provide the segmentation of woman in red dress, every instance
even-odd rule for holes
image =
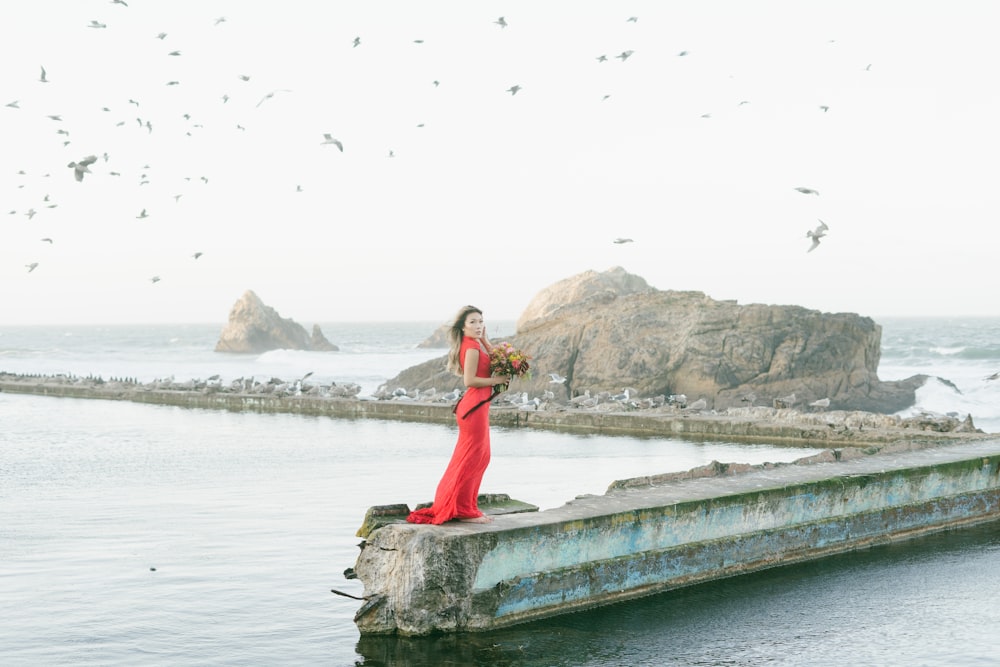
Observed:
[[[490,460],[489,406],[494,387],[511,381],[510,376],[490,376],[489,357],[492,347],[486,334],[482,311],[473,306],[466,306],[459,311],[449,333],[450,345],[448,369],[462,377],[467,390],[458,402],[455,411],[458,428],[458,439],[449,464],[437,488],[432,506],[411,512],[407,518],[407,522],[438,524],[454,519],[477,523],[487,523],[492,520],[479,510],[477,500],[482,479]]]

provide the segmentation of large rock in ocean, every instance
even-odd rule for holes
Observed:
[[[829,409],[891,413],[910,407],[926,376],[883,382],[877,378],[882,328],[869,318],[850,313],[825,313],[796,306],[750,304],[713,300],[701,292],[661,290],[649,287],[644,280],[617,267],[603,273],[589,271],[554,284],[538,293],[519,319],[516,334],[507,340],[533,357],[533,379],[515,381],[510,389],[536,395],[550,389],[562,400],[588,392],[620,394],[627,387],[633,396],[685,395],[690,402],[704,397],[710,410],[746,406],[745,397],[755,394],[757,405],[772,405],[776,399],[794,396],[794,406],[800,408],[817,399],[830,398]],[[447,374],[442,357],[408,369],[385,386],[440,389],[459,385],[458,379]],[[550,383],[548,373],[556,373],[567,378],[564,384]]]
[[[248,290],[232,307],[227,325],[222,332],[215,348],[216,352],[243,353],[260,353],[277,349],[287,349],[317,351],[337,351],[337,347],[326,339],[318,325],[314,325],[311,334],[307,333],[304,327],[290,319],[283,318],[271,307],[264,304],[252,290]]]

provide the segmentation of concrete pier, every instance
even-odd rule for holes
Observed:
[[[1000,519],[1000,438],[866,455],[841,456],[840,450],[829,450],[824,462],[801,465],[753,466],[738,474],[684,479],[683,474],[616,481],[605,495],[580,497],[557,509],[500,515],[490,524],[452,523],[436,526],[389,523],[372,531],[364,543],[353,572],[364,583],[364,602],[356,614],[355,621],[362,634],[424,635],[441,632],[484,631],[708,581],[969,524]]]

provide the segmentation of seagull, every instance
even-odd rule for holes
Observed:
[[[752,408],[757,397],[755,393],[751,391],[742,397],[740,398],[741,402],[745,402],[749,404]]]
[[[128,4],[124,1],[126,0],[111,0],[111,4],[119,4],[128,7]]]
[[[154,282],[154,284],[160,281],[161,279],[158,275],[156,276],[154,276],[150,279],[153,284]]]
[[[1000,379],[1000,371],[998,371],[986,377],[985,376],[984,381],[991,381]]]
[[[598,62],[606,62],[608,57],[604,54],[601,55],[595,58]]]
[[[36,269],[38,265],[38,263],[37,262],[33,262],[29,264],[24,265],[27,267],[29,273]]]
[[[91,20],[91,21],[88,27],[95,28],[106,28],[107,24],[101,23],[95,20]]]
[[[356,47],[360,45],[361,42],[360,37],[355,37],[352,43],[352,47],[356,48]]]
[[[202,252],[198,251],[199,252],[195,252],[192,256],[192,258],[196,260],[202,256],[203,254]]]
[[[442,396],[442,399],[446,401],[456,401],[461,397],[462,393],[460,389],[457,388],[447,393]]]
[[[46,77],[46,71],[44,67],[42,65],[39,81],[45,83],[49,82],[48,81]]]
[[[46,242],[50,244],[52,244],[54,240],[48,237],[44,237],[46,238],[39,239],[43,242]]]
[[[93,154],[82,159],[78,162],[70,162],[67,166],[70,168],[74,169],[74,177],[78,182],[82,182],[85,173],[91,173],[88,167],[92,164],[97,161],[97,157]]]
[[[506,22],[504,17],[500,16],[494,23],[498,25],[502,28],[506,28],[507,26],[507,22]]]
[[[145,208],[141,210],[141,212],[135,217],[138,219],[143,219],[149,216],[146,209]]]
[[[551,378],[550,383],[566,383],[567,378],[556,373],[549,373],[549,377]]]
[[[511,92],[512,96],[517,94],[517,92],[521,89],[521,85],[513,85],[513,86],[507,89],[506,92]]]
[[[627,22],[631,22],[635,23],[638,21],[638,17],[636,16],[631,16],[625,21]]]
[[[29,210],[24,213],[29,217],[29,221],[30,220],[38,213],[32,208],[30,208]]]
[[[224,16],[223,16],[216,18],[213,25],[217,26],[221,23],[226,22],[226,17]]]
[[[615,239],[614,239],[613,243],[618,244],[622,244],[634,242],[633,239],[629,238],[620,237]]]
[[[829,106],[827,105],[820,105],[819,108],[821,110],[824,112],[828,112],[829,108]]]
[[[161,32],[156,35],[156,38],[163,40],[167,35],[167,33],[163,32]]]
[[[181,56],[181,51],[177,50],[175,50],[168,53],[168,56]]]
[[[333,138],[330,133],[324,133],[325,140],[320,145],[331,144],[336,145],[339,150],[342,152],[344,151],[342,142],[337,139]]]
[[[629,58],[635,52],[632,50],[627,50],[625,51],[624,51],[620,54],[614,57],[619,58],[623,61],[623,62]]]
[[[700,398],[687,406],[688,409],[693,410],[699,411],[703,410],[707,408],[707,402],[704,398]]]
[[[806,195],[810,194],[817,195],[821,194],[816,190],[810,188],[804,187],[796,187],[795,190],[801,193]]]
[[[19,109],[19,100],[15,100],[5,105],[8,107]]]
[[[808,230],[805,237],[812,239],[812,243],[807,251],[810,252],[816,248],[820,243],[820,238],[826,235],[826,231],[828,230],[828,226],[820,218],[819,223],[815,230]]]
[[[273,98],[277,92],[292,92],[287,89],[280,89],[278,90],[272,91],[268,93],[257,103],[257,107],[261,106],[262,103],[268,99]]]
[[[796,402],[796,396],[794,392],[786,396],[776,399],[775,402],[776,403],[775,407],[788,408],[792,408]]]
[[[627,401],[630,399],[630,388],[624,388],[622,393],[611,396],[610,400],[618,402]]]
[[[247,82],[250,80],[250,76],[248,75],[241,75],[243,74],[239,75],[239,78],[245,82]]]
[[[817,408],[822,410],[828,408],[830,404],[830,399],[827,397],[810,402],[809,405],[811,407]]]

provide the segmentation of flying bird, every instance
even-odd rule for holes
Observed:
[[[150,279],[153,284],[154,282],[154,284],[160,281],[161,279],[158,275],[156,276],[154,276]]]
[[[507,26],[507,22],[506,22],[504,17],[500,16],[494,23],[498,25],[502,28],[506,28]]]
[[[97,156],[91,155],[82,159],[78,162],[70,162],[67,166],[70,168],[74,169],[74,177],[78,182],[82,182],[85,173],[91,173],[88,166],[97,161]]]
[[[512,96],[517,94],[517,92],[521,89],[521,85],[514,85],[512,86],[506,90],[506,92],[510,92]]]
[[[48,237],[44,237],[46,238],[39,239],[43,242],[46,242],[50,244],[52,244],[54,240]]]
[[[141,212],[135,217],[138,219],[143,219],[147,217],[149,217],[146,209],[145,208],[141,210]]]
[[[817,195],[821,194],[816,190],[806,187],[796,187],[795,190],[803,194],[810,195],[808,194]]]
[[[29,217],[30,221],[37,213],[33,208],[29,208],[29,210],[25,212],[25,215]]]
[[[126,0],[111,0],[111,4],[119,4],[128,7],[128,4],[124,1]]]
[[[168,53],[168,56],[181,56],[181,51],[177,50],[175,50]]]
[[[807,251],[810,252],[816,248],[820,243],[820,239],[827,234],[828,227],[824,221],[819,220],[820,224],[813,230],[808,230],[805,237],[812,239],[812,243]]]
[[[361,41],[359,36],[355,37],[352,43],[352,48],[355,48],[360,45]]]
[[[827,105],[820,105],[819,107],[820,111],[821,109],[824,113],[829,111],[829,106]]]
[[[42,65],[41,69],[39,81],[45,83],[49,82],[48,81],[45,68]]]
[[[88,27],[93,28],[105,28],[108,26],[104,23],[101,23],[95,20],[91,20],[91,21]]]
[[[199,252],[195,252],[192,256],[192,258],[196,260],[202,256],[203,254],[202,252],[198,251]]]
[[[161,32],[156,35],[156,38],[163,40],[167,35],[167,33],[163,32]]]
[[[566,383],[567,378],[556,373],[549,373],[550,383]]]
[[[320,145],[331,144],[336,146],[342,152],[344,151],[342,142],[337,139],[333,138],[330,133],[324,133],[324,140]]]
[[[27,267],[29,273],[36,269],[38,265],[38,263],[37,262],[33,262],[29,264],[24,265]]]
[[[625,21],[627,22],[631,22],[635,23],[638,21],[638,17],[636,16],[631,16]]]
[[[1000,371],[996,372],[983,378],[985,382],[986,381],[991,381],[1000,379]]]
[[[5,105],[8,107],[19,109],[19,100],[15,100]]]
[[[810,402],[808,406],[816,408],[820,410],[824,410],[829,407],[830,403],[830,399],[827,397]]]
[[[604,54],[603,54],[595,58],[598,62],[605,62],[608,60],[606,55]]]
[[[613,240],[614,244],[622,244],[634,242],[632,241],[634,240],[630,238],[626,238],[620,237]]]
[[[629,58],[635,52],[632,50],[627,50],[625,51],[624,51],[620,54],[614,57],[619,58],[623,61],[623,62]]]
[[[273,98],[277,92],[292,92],[288,89],[281,89],[272,91],[263,96],[256,106],[259,107],[267,100]]]

